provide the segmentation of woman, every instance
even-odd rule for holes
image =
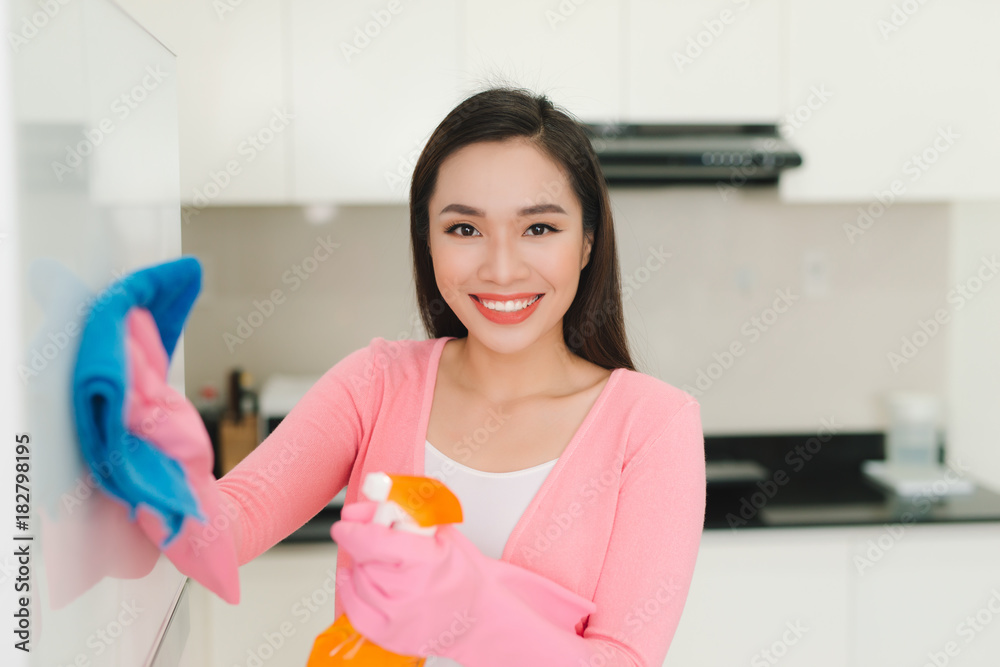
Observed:
[[[338,549],[336,617],[346,610],[357,628],[390,650],[460,659],[430,658],[427,664],[501,665],[520,659],[523,664],[661,665],[676,628],[691,580],[704,519],[705,463],[699,404],[688,393],[633,369],[624,328],[614,233],[607,189],[596,157],[581,125],[544,98],[518,89],[496,88],[474,95],[457,106],[434,131],[415,166],[410,195],[411,241],[418,301],[428,341],[376,339],[340,361],[324,375],[263,444],[218,483],[237,506],[236,537],[241,565],[252,559],[313,517],[346,483],[344,518],[333,527]],[[371,471],[438,477],[454,491],[463,505],[463,522],[430,537],[399,533],[370,523],[371,507],[359,495],[361,480]],[[462,597],[470,605],[478,604],[479,618],[466,624],[433,613]],[[438,633],[415,646],[416,622]],[[559,620],[544,609],[564,609]]]

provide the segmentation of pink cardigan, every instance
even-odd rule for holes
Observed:
[[[706,495],[705,455],[699,404],[691,395],[654,377],[619,367],[615,369],[589,413],[511,533],[500,559],[530,569],[595,602],[596,610],[585,622],[583,634],[610,665],[661,666],[680,618],[693,573],[703,527]],[[361,481],[371,470],[423,476],[426,431],[440,356],[447,338],[390,341],[376,336],[369,345],[348,355],[326,372],[263,443],[216,484],[238,514],[233,527],[240,565],[252,560],[315,516],[347,484],[346,503],[358,501]],[[335,595],[335,618],[343,612]]]

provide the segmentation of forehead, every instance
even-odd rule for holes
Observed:
[[[435,191],[431,198],[433,211],[438,211],[444,205],[457,202],[491,210],[500,210],[550,202],[560,203],[568,211],[580,209],[563,167],[533,144],[525,140],[514,139],[500,142],[479,142],[465,146],[446,158],[439,168]]]

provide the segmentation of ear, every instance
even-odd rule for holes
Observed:
[[[583,262],[581,266],[581,270],[588,264],[593,244],[593,235],[587,235],[584,240],[584,253]]]

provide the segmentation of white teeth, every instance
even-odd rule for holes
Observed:
[[[530,299],[505,301],[491,301],[481,300],[481,303],[491,310],[503,312],[512,312],[524,309],[536,301],[540,296],[536,296]]]

